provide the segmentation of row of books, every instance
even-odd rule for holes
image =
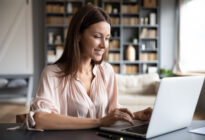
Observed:
[[[155,53],[140,53],[140,55],[139,59],[143,61],[148,61],[157,60],[157,54]]]
[[[64,6],[62,5],[56,5],[58,4],[54,5],[48,4],[46,6],[46,13],[64,13]]]
[[[143,28],[140,35],[140,38],[156,38],[157,36],[157,30],[155,29],[151,29]]]
[[[110,53],[112,52],[108,53],[108,61],[112,62],[113,61],[120,61],[120,53]]]
[[[125,14],[137,14],[139,12],[139,8],[138,4],[134,5],[122,5],[122,13]]]
[[[142,41],[141,50],[146,51],[153,51],[157,49],[156,45],[156,41],[154,40],[150,40],[148,41]]]
[[[139,24],[139,19],[136,17],[132,17],[128,18],[122,18],[122,24],[132,25],[136,25]]]
[[[123,70],[122,68],[123,73],[128,74],[135,74],[139,72],[139,69],[137,65],[123,65]]]
[[[120,66],[118,65],[112,65],[113,69],[114,69],[115,73],[120,73]]]
[[[111,40],[109,45],[109,49],[119,49],[120,47],[120,40]]]
[[[46,23],[49,24],[64,24],[64,18],[62,17],[47,17],[46,19]]]
[[[47,17],[46,19],[46,23],[49,24],[64,24],[64,23],[69,25],[71,21],[72,17],[73,16],[68,16],[67,18],[55,16],[51,16],[53,17]]]

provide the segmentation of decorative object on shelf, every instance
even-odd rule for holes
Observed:
[[[156,44],[155,40],[151,40],[147,41],[142,41],[141,50],[145,50],[150,51],[148,50],[153,51],[157,50],[156,45]]]
[[[118,14],[118,7],[114,5],[113,8],[113,14]]]
[[[142,72],[145,73],[147,72],[147,64],[143,64],[142,67]]]
[[[64,48],[63,46],[57,46],[56,49],[56,60],[57,60],[62,56]]]
[[[110,14],[112,13],[112,5],[111,4],[107,4],[105,8],[106,12]]]
[[[56,58],[54,50],[48,50],[47,53],[47,62],[50,63],[54,63],[56,60]]]
[[[0,88],[2,88],[6,87],[8,83],[8,79],[2,78],[0,78]]]
[[[129,45],[126,50],[126,60],[133,61],[137,60],[136,59],[136,51],[133,45]]]
[[[136,35],[132,35],[131,39],[132,43],[136,45],[138,43],[138,39],[137,39]]]
[[[148,73],[157,73],[158,69],[156,66],[148,66]]]
[[[148,17],[145,17],[144,24],[147,25],[148,25]]]
[[[143,25],[144,25],[144,18],[142,16],[140,19],[140,24]]]
[[[150,17],[149,15],[150,19],[150,25],[154,26],[155,24],[156,26],[156,13],[150,13]]]
[[[148,34],[148,29],[147,28],[143,28],[141,34],[140,33],[140,38],[147,38]]]
[[[55,45],[61,45],[62,44],[62,40],[60,35],[58,35],[56,36]]]
[[[146,50],[146,46],[143,42],[141,45],[141,50]]]
[[[73,13],[73,7],[71,2],[68,2],[67,7],[67,13]]]
[[[13,79],[8,83],[7,87],[12,88],[23,87],[27,86],[27,81],[24,79]]]
[[[48,44],[51,45],[53,44],[54,37],[54,33],[53,32],[49,32],[48,35]]]

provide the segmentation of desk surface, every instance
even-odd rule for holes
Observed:
[[[39,132],[23,130],[19,130],[7,131],[6,128],[18,125],[19,124],[11,123],[7,123],[3,124],[0,124],[0,139],[3,140],[11,140],[15,139],[24,140],[52,140],[56,139],[63,140],[70,140],[68,139],[75,140],[104,140],[108,139],[97,135],[96,136],[96,132],[100,130],[99,129],[79,130],[73,130],[53,131],[49,131]],[[204,127],[205,125],[205,121],[193,121],[190,127],[186,128],[176,131],[163,135],[150,139],[153,140],[200,140],[205,140],[205,135],[201,135],[192,133],[189,133],[188,131],[195,128]],[[127,137],[123,136],[123,140],[134,140],[138,139],[134,137]]]

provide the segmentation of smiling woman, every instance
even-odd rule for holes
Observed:
[[[88,5],[81,8],[72,18],[68,31],[65,48],[62,56],[55,64],[45,67],[42,73],[38,90],[34,99],[32,102],[30,111],[26,121],[27,121],[27,128],[44,130],[45,129],[84,129],[110,125],[120,120],[133,124],[133,118],[144,120],[149,120],[151,112],[150,108],[142,111],[136,112],[133,115],[127,108],[119,108],[117,100],[117,83],[115,74],[111,65],[103,61],[104,56],[109,44],[111,25],[109,16],[101,8],[90,5]]]

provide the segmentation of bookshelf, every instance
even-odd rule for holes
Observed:
[[[159,40],[160,42],[160,21],[159,0],[93,0],[45,0],[45,53],[46,51],[45,59],[45,65],[51,64],[57,60],[61,56],[63,49],[65,38],[70,21],[74,13],[82,6],[88,3],[92,3],[101,7],[110,15],[112,25],[111,32],[110,47],[106,59],[113,67],[116,73],[123,74],[140,74],[157,71],[159,69],[160,47]]]

